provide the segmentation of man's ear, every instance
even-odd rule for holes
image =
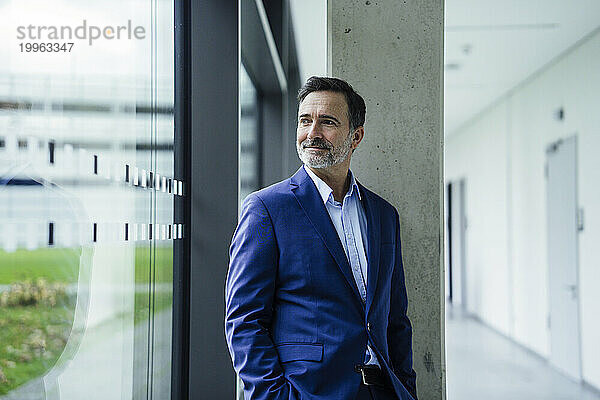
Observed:
[[[353,133],[352,144],[352,148],[353,150],[357,148],[359,143],[361,142],[364,136],[364,128],[363,126],[359,126],[359,127],[355,129]]]

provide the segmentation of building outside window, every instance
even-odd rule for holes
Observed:
[[[182,239],[183,221],[174,220],[174,199],[185,194],[185,184],[174,172],[174,42],[173,3],[163,0],[140,2],[134,0],[25,2],[9,0],[0,2],[1,34],[8,42],[0,48],[0,253],[0,399],[66,399],[169,398],[171,390],[173,242]],[[41,51],[40,44],[46,42],[65,43],[70,50]],[[66,36],[64,40],[43,40],[52,25]],[[96,27],[113,38],[92,39]],[[88,39],[68,38],[69,31],[85,33]]]

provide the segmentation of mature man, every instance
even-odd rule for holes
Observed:
[[[364,137],[365,103],[349,84],[339,79],[311,77],[298,93],[297,151],[304,165],[290,178],[247,196],[230,249],[230,265],[226,288],[226,335],[235,370],[243,380],[246,399],[416,399],[416,375],[412,367],[411,326],[406,314],[407,302],[401,253],[398,214],[393,206],[357,182],[349,168],[352,154]]]

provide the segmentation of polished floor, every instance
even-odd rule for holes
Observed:
[[[480,322],[448,307],[446,319],[447,395],[448,400],[469,400],[473,399],[498,400],[600,400],[600,394],[572,381],[552,368],[542,359],[524,349]]]

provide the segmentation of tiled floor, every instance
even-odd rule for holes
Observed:
[[[503,400],[600,400],[600,394],[585,388],[562,375],[552,368],[542,359],[530,353],[485,325],[450,308],[446,315],[447,391],[449,400],[468,400],[472,399]]]

